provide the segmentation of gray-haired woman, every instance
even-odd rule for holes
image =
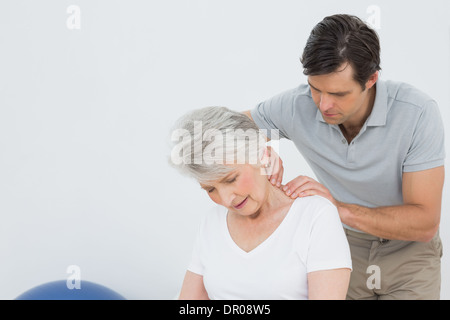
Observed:
[[[219,205],[214,211],[206,215],[200,226],[191,261],[185,276],[179,299],[345,299],[352,267],[349,248],[337,210],[333,204],[324,198],[316,196],[292,199],[281,190],[269,182],[266,175],[267,165],[270,161],[265,144],[265,137],[254,123],[246,116],[223,107],[208,107],[191,112],[180,119],[171,137],[178,141],[172,150],[171,161],[180,171],[196,179],[212,200]]]

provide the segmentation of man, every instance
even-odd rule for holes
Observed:
[[[319,182],[308,177],[300,176],[281,186],[282,169],[270,177],[272,183],[280,187],[291,197],[321,195],[336,204],[351,248],[353,268],[348,295],[348,299],[440,299],[440,262],[442,251],[439,228],[444,172],[444,129],[436,101],[408,84],[379,80],[380,62],[380,46],[377,34],[357,17],[346,15],[335,15],[325,18],[312,30],[301,59],[309,83],[284,92],[258,105],[253,110],[245,112],[261,129],[267,129],[270,138],[270,129],[279,129],[279,136],[292,140],[312,168]]]

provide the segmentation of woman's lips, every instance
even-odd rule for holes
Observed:
[[[248,197],[246,197],[242,202],[235,206],[232,206],[236,209],[241,209],[244,205],[245,207],[246,202],[248,201]]]

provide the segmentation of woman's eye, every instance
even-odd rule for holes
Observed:
[[[208,193],[212,193],[215,189],[216,188],[212,188],[208,190],[207,189]]]
[[[227,183],[232,183],[236,181],[237,177],[237,176],[227,181]]]

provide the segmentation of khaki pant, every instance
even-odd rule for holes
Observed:
[[[381,239],[374,236],[345,229],[351,252],[353,268],[351,276],[347,299],[411,300],[415,299],[428,300],[435,300],[440,298],[442,244],[438,232],[430,242],[417,242]]]

